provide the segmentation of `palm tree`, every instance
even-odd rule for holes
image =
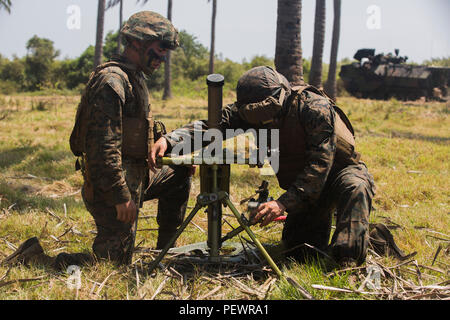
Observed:
[[[303,79],[302,57],[301,40],[301,14],[302,0],[278,0],[277,25],[276,41],[275,62],[276,69],[282,74],[294,85],[303,84]]]
[[[211,30],[211,43],[210,54],[209,69],[209,73],[212,74],[214,73],[214,65],[215,45],[215,27],[216,23],[217,7],[217,0],[212,0],[212,11]],[[208,0],[208,2],[211,2],[211,0]]]
[[[105,0],[98,0],[97,26],[96,41],[95,49],[94,62],[94,68],[101,64],[102,60],[103,50],[103,36],[104,28],[105,6]]]
[[[11,0],[0,0],[0,11],[2,8],[5,9],[9,14],[11,11],[11,7],[12,5]]]
[[[120,5],[119,12],[119,29],[118,36],[117,53],[119,54],[121,50],[122,38],[120,31],[123,25],[123,1],[125,0],[108,0],[108,3],[105,10],[107,10],[119,4]],[[143,5],[144,5],[150,0],[143,0],[142,6]],[[141,2],[139,1],[141,0],[137,0],[137,3]]]
[[[336,100],[337,92],[336,78],[337,68],[337,59],[339,42],[340,32],[341,5],[341,0],[334,0],[334,20],[333,31],[331,52],[330,59],[330,63],[327,82],[324,89],[328,96],[334,100]]]
[[[121,33],[120,32],[121,29],[123,24],[123,0],[109,0],[105,10],[107,10],[117,5],[118,4],[120,5],[119,12],[119,29],[117,43],[117,54],[120,54],[121,49],[122,37]]]
[[[316,0],[315,22],[314,31],[313,56],[312,55],[311,69],[309,77],[309,83],[316,87],[321,87],[322,83],[322,66],[323,52],[325,33],[326,7],[325,0]]]
[[[172,98],[171,83],[171,53],[170,50],[167,54],[165,65],[164,67],[165,73],[164,87],[163,100],[166,100]],[[169,21],[172,21],[172,0],[168,0],[168,10],[167,17]]]

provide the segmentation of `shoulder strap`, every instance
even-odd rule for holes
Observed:
[[[280,82],[281,90],[279,100],[280,105],[282,105],[284,101],[286,95],[286,91],[287,89],[285,85],[282,80],[280,73],[278,73],[275,69],[274,71],[277,77],[279,84]]]
[[[93,89],[92,93],[95,95],[96,91],[101,88],[106,84],[107,84],[115,91],[124,104],[126,98],[128,94],[132,94],[131,84],[130,80],[134,78],[134,74],[135,68],[125,63],[115,61],[111,61],[98,66],[95,70],[87,86]],[[124,87],[118,86],[114,82],[111,76],[107,77],[100,77],[107,74],[102,71],[108,68],[112,68],[108,70],[113,77],[117,77],[123,81]]]
[[[305,86],[297,85],[299,86],[295,86],[290,89],[294,92],[295,92],[300,95],[302,92],[310,87],[313,87],[309,85],[303,85]]]
[[[351,123],[346,115],[343,110],[338,107],[333,99],[332,99],[322,90],[315,87],[311,85],[306,85],[302,86],[296,86],[291,89],[291,90],[295,92],[299,95],[304,91],[310,91],[322,96],[328,100],[330,104],[338,115],[339,117],[352,134],[354,137],[354,129],[351,124]]]
[[[339,116],[339,117],[349,130],[352,134],[354,137],[354,129],[350,121],[342,109],[335,105],[333,105],[333,108],[335,111]]]
[[[100,65],[96,67],[95,72],[97,72],[103,69],[108,67],[115,66],[122,68],[120,69],[125,69],[129,72],[132,73],[136,71],[136,67],[130,64],[124,62],[116,61],[112,60],[114,61],[109,61]]]
[[[330,104],[334,105],[335,104],[334,100],[329,97],[323,90],[311,85],[307,84],[308,85],[299,85],[292,88],[292,91],[296,91],[299,94],[306,90],[306,91],[310,91],[322,96],[328,100],[329,100]]]

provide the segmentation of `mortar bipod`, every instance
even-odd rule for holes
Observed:
[[[198,161],[193,162],[193,157],[187,161],[183,161],[183,163],[200,164],[200,175],[201,193],[197,197],[195,206],[188,216],[183,222],[176,232],[150,266],[150,272],[156,268],[174,244],[178,238],[200,209],[204,207],[208,207],[208,239],[207,244],[209,248],[209,260],[213,262],[220,262],[220,249],[222,245],[221,229],[222,227],[222,206],[228,206],[238,221],[241,227],[245,230],[269,264],[281,279],[282,274],[270,256],[251,230],[246,222],[230,200],[228,195],[230,178],[230,164],[223,164],[223,161],[206,161],[203,157]],[[207,77],[208,93],[208,129],[215,129],[219,128],[222,114],[222,107],[224,76],[217,74],[212,74]],[[161,158],[157,160],[158,166],[169,165],[180,165],[180,162],[170,158]],[[220,155],[213,155],[214,158]]]
[[[188,216],[177,230],[177,231],[167,244],[156,258],[150,265],[149,272],[152,272],[159,264],[182,233],[200,209],[211,205],[228,206],[230,209],[242,228],[244,229],[268,263],[277,275],[282,279],[283,276],[280,270],[273,260],[252,231],[239,212],[229,198],[228,192],[220,191],[216,193],[203,193],[197,196],[197,200],[195,206]],[[210,261],[215,262],[220,262],[220,255],[209,257]]]

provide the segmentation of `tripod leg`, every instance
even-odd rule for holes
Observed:
[[[139,214],[139,208],[137,211],[137,214],[135,222],[133,224],[131,232],[132,236],[132,240],[131,240],[127,251],[126,262],[127,265],[130,265],[132,262],[133,251],[135,250],[135,246],[136,236],[137,226]]]
[[[227,197],[223,199],[223,200],[233,213],[236,218],[241,226],[242,226],[247,233],[263,255],[269,264],[276,273],[280,279],[284,278],[284,276],[281,271],[278,267],[265,249],[255,235],[251,230],[242,220],[240,214],[229,199],[228,197]]]
[[[218,259],[222,242],[220,241],[221,235],[222,211],[222,207],[220,202],[216,202],[208,206],[208,239],[207,243],[210,250],[210,255],[211,259]]]
[[[163,249],[161,252],[151,264],[149,270],[150,273],[155,269],[162,260],[167,253],[190,222],[196,214],[202,207],[203,206],[197,203],[189,215],[183,222],[171,239]]]

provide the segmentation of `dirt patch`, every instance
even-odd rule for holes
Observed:
[[[78,189],[73,188],[71,185],[64,181],[56,181],[51,184],[43,187],[35,194],[37,195],[41,195],[45,197],[54,198],[59,198],[69,196],[76,194],[80,192],[80,190]]]

